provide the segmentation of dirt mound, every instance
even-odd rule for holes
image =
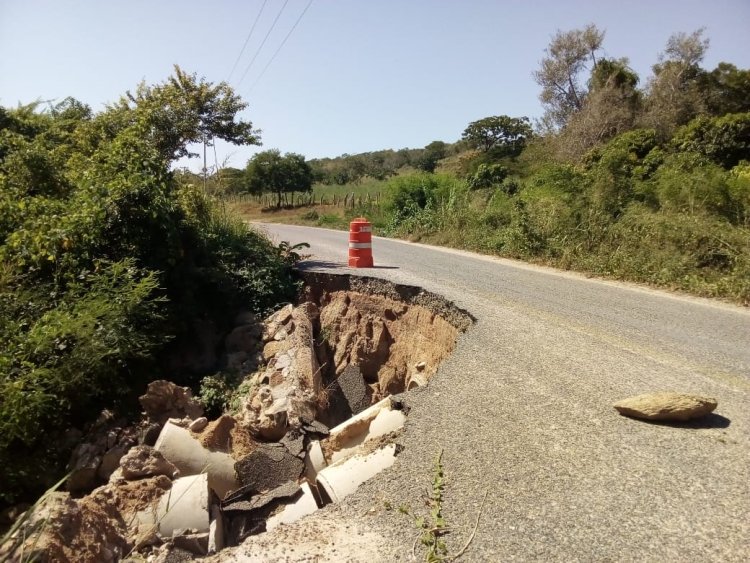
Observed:
[[[243,458],[256,449],[257,443],[247,428],[237,422],[236,418],[225,414],[208,424],[202,432],[193,434],[204,447],[212,451],[220,451],[228,453],[238,460]]]
[[[230,453],[232,445],[232,431],[236,425],[236,420],[229,415],[223,415],[215,420],[210,422],[200,434],[195,434],[201,444],[206,448],[213,451],[221,451]]]
[[[85,497],[79,501],[82,505],[95,504],[101,502],[103,496],[105,500],[110,495],[118,511],[125,521],[130,521],[130,516],[153,505],[172,485],[172,481],[166,475],[160,475],[155,477],[121,483],[114,487],[106,487],[98,489],[89,496]]]

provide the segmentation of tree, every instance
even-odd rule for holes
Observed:
[[[492,152],[495,157],[516,156],[523,150],[527,139],[533,134],[528,117],[513,118],[506,115],[488,117],[472,122],[467,126],[462,135],[462,139],[466,141],[470,147],[478,149],[487,153]]]
[[[246,191],[246,180],[244,170],[231,167],[227,167],[222,169],[220,173],[225,184],[225,193],[234,194],[242,193]]]
[[[641,94],[636,88],[638,81],[638,75],[628,67],[628,59],[601,59],[593,70],[589,83],[589,92],[581,109],[570,116],[564,129],[555,141],[558,155],[569,161],[578,161],[591,149],[604,143],[620,134],[633,128],[635,122],[641,110]]]
[[[654,75],[646,87],[646,111],[642,121],[645,126],[656,129],[663,138],[669,138],[676,128],[687,123],[696,116],[707,111],[707,106],[702,86],[705,82],[705,71],[699,66],[709,46],[709,40],[703,37],[704,28],[690,34],[678,33],[669,38],[665,50],[660,56],[660,62],[653,66]]]
[[[312,190],[313,174],[312,169],[303,156],[295,153],[286,153],[283,157],[277,148],[257,153],[248,162],[245,172],[250,192],[257,193],[269,192],[277,194],[277,208],[281,207],[283,194],[296,191],[304,192]]]
[[[235,122],[232,112],[244,106],[226,85],[218,88],[179,71],[174,79],[153,87],[140,86],[139,93],[95,115],[87,106],[70,98],[42,112],[39,103],[8,110],[0,108],[0,434],[0,503],[21,500],[49,487],[49,480],[69,456],[63,437],[68,428],[86,423],[120,400],[120,405],[159,373],[159,360],[194,346],[190,329],[208,323],[223,331],[239,307],[261,312],[293,296],[294,284],[284,255],[264,238],[230,215],[172,168],[172,159],[187,152],[187,145],[206,134],[245,143],[256,140],[248,122]],[[170,378],[179,377],[183,368],[169,365]]]
[[[678,130],[671,141],[671,145],[681,152],[694,152],[707,157],[727,169],[734,167],[743,160],[750,160],[750,112],[745,113],[727,114],[721,117],[700,116]]]
[[[706,97],[709,110],[715,115],[720,116],[729,113],[740,113],[750,111],[750,70],[741,70],[731,63],[722,62],[706,76]]]
[[[119,121],[126,123],[131,119],[141,115],[141,124],[164,159],[172,161],[185,156],[192,157],[199,156],[186,148],[190,144],[218,138],[236,145],[259,145],[259,131],[253,129],[251,122],[237,119],[237,114],[248,106],[225,82],[214,85],[202,78],[198,79],[196,74],[188,74],[175,65],[175,74],[164,83],[151,86],[141,83],[133,93],[128,92],[110,109],[120,113]]]
[[[573,113],[582,110],[588,91],[580,76],[590,67],[594,69],[597,65],[597,53],[601,48],[605,34],[592,24],[590,24],[583,29],[564,32],[558,31],[545,51],[547,55],[540,63],[540,69],[533,74],[536,81],[542,88],[540,99],[545,108],[544,122],[551,128],[563,127]]]
[[[445,142],[441,141],[433,141],[426,146],[421,154],[414,163],[417,168],[426,172],[433,173],[439,160],[445,158],[447,151],[447,146]]]

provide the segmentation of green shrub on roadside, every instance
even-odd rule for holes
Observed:
[[[675,134],[671,144],[678,152],[695,152],[708,158],[725,168],[731,168],[743,160],[750,160],[750,112],[729,114],[719,117],[700,116],[678,130]]]

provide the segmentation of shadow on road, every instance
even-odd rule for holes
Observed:
[[[305,260],[298,263],[297,266],[300,270],[323,269],[342,269],[347,267],[347,265],[343,263],[320,260]]]
[[[666,426],[675,428],[698,429],[709,429],[716,428],[721,429],[726,428],[731,424],[731,420],[721,415],[714,413],[710,413],[710,414],[694,420],[683,422],[661,421],[643,421],[647,423],[658,426]]]
[[[302,270],[323,269],[341,269],[348,268],[348,264],[341,262],[334,262],[322,260],[305,260],[298,263],[297,267]],[[395,269],[399,269],[399,267],[393,266],[386,266],[376,265],[372,268],[358,268],[361,270],[376,269],[385,269],[390,270]]]

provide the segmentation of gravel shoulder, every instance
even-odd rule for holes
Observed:
[[[453,531],[447,538],[450,553],[459,552],[472,528],[484,493],[489,492],[475,537],[462,559],[468,561],[533,560],[661,560],[746,561],[750,539],[750,312],[740,307],[579,276],[461,252],[380,239],[373,244],[377,269],[360,272],[422,287],[445,297],[477,318],[427,387],[405,395],[411,410],[400,443],[405,447],[393,467],[365,484],[342,504],[332,505],[294,525],[253,538],[220,560],[304,561],[308,560],[409,561],[418,528],[395,508],[406,503],[417,513],[427,513],[423,498],[430,483],[434,458],[442,448],[446,480],[443,514]],[[715,397],[720,402],[715,414],[702,421],[680,425],[649,424],[622,417],[611,406],[618,399],[650,391],[682,391]],[[311,242],[309,267],[346,273],[346,232],[267,224],[262,227],[279,240]]]

